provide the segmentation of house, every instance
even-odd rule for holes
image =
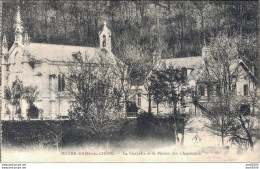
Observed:
[[[214,102],[214,100],[218,94],[221,89],[219,84],[216,79],[212,78],[213,82],[212,81],[210,86],[205,79],[206,75],[206,70],[208,69],[210,76],[215,71],[209,66],[209,62],[212,62],[217,69],[220,65],[213,59],[210,53],[210,48],[205,45],[202,49],[202,55],[200,56],[177,58],[163,59],[159,57],[154,57],[154,70],[164,69],[170,66],[175,69],[181,70],[185,74],[186,82],[185,86],[180,86],[191,90],[184,98],[186,104],[177,103],[177,111],[182,114],[188,114],[192,116],[200,116],[204,111],[208,111],[207,107]],[[242,60],[238,59],[235,59],[230,62],[229,68],[234,77],[232,77],[233,85],[236,97],[250,102],[241,102],[240,109],[249,112],[255,111],[256,104],[252,105],[251,95],[257,93],[257,82],[256,78],[254,74]],[[144,85],[132,87],[133,93],[130,98],[141,98],[138,100],[135,99],[131,101],[138,106],[139,110],[148,112],[149,103],[148,102],[148,93]],[[155,114],[161,116],[167,115],[172,113],[172,109],[170,104],[166,102],[160,103],[158,107],[159,111],[157,114],[157,106],[153,100],[151,102],[151,111]],[[149,79],[150,74],[154,71],[151,71],[146,80],[150,80]]]
[[[1,92],[2,90],[1,99],[2,97],[1,114],[2,120],[27,119],[27,113],[28,105],[25,100],[22,100],[20,104],[19,116],[8,103],[4,98],[4,91],[6,87],[11,86],[15,81],[18,85],[29,86],[37,86],[39,91],[39,96],[35,103],[36,106],[41,110],[41,114],[35,119],[56,119],[60,117],[64,118],[68,118],[68,110],[70,106],[69,101],[65,99],[61,99],[66,84],[64,79],[64,75],[59,73],[61,70],[66,72],[67,71],[63,61],[69,61],[73,59],[73,55],[81,53],[89,56],[94,60],[101,56],[109,60],[111,64],[116,64],[117,59],[111,51],[111,31],[108,29],[106,21],[101,31],[99,32],[100,46],[98,47],[73,46],[52,44],[36,43],[30,42],[28,33],[24,31],[20,14],[20,10],[18,6],[15,27],[15,39],[12,47],[8,50],[8,44],[5,36],[3,37],[1,66],[2,70],[1,79]]]

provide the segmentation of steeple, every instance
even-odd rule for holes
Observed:
[[[7,40],[5,35],[3,36],[2,47],[2,57],[6,56],[5,55],[8,51],[8,45]]]
[[[107,27],[107,23],[105,20],[103,28],[99,33],[100,44],[100,48],[105,49],[109,52],[111,52],[111,32]]]
[[[21,18],[20,12],[20,8],[18,5],[16,17],[15,30],[15,43],[17,44],[21,44],[22,42],[22,38],[23,30]]]

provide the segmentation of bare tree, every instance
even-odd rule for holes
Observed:
[[[246,97],[235,97],[237,98],[235,102],[234,101],[233,106],[235,110],[233,114],[232,115],[235,121],[236,122],[230,135],[231,136],[231,140],[235,141],[237,143],[247,150],[249,147],[252,151],[254,149],[254,145],[259,142],[260,138],[260,131],[259,120],[260,114],[259,109],[259,105],[256,104],[258,100],[257,92],[255,87],[255,90],[249,91],[249,96],[245,98]],[[252,106],[252,111],[250,111],[250,106]]]
[[[246,113],[241,112],[241,105],[245,104],[256,103],[255,99],[256,97],[254,96],[253,102],[247,99],[243,96],[237,92],[237,84],[238,80],[241,76],[245,76],[242,71],[243,69],[241,64],[245,64],[238,57],[238,49],[237,45],[238,39],[228,37],[224,34],[219,34],[217,38],[212,41],[211,48],[211,57],[208,57],[205,61],[205,67],[204,76],[200,77],[200,82],[206,84],[208,87],[208,96],[215,96],[210,98],[210,103],[207,107],[207,111],[204,112],[205,117],[206,117],[212,122],[207,126],[215,135],[221,136],[222,140],[222,146],[224,146],[224,140],[226,136],[230,137],[235,140],[240,144],[244,143],[246,140],[249,144],[252,149],[254,143],[252,138],[256,129],[254,124],[253,126],[254,120],[248,120]],[[252,78],[251,72],[248,72],[249,74],[248,78]],[[214,87],[217,91],[211,91]],[[257,91],[251,91],[255,95]],[[252,122],[250,126],[248,121]]]
[[[160,80],[162,84],[161,86],[164,86],[165,90],[162,91],[165,93],[163,93],[166,99],[170,104],[173,109],[172,114],[173,112],[174,116],[177,116],[178,111],[177,109],[177,105],[178,103],[182,104],[184,99],[184,96],[187,94],[188,90],[184,87],[186,83],[185,71],[184,70],[176,69],[171,65],[162,64],[161,72],[160,75]]]
[[[173,108],[171,113],[169,117],[164,118],[162,122],[163,124],[159,123],[160,126],[170,133],[174,138],[174,142],[180,142],[182,146],[184,142],[184,129],[188,119],[186,116],[182,116],[177,109],[177,104],[179,103],[181,105],[185,104],[184,97],[189,91],[188,89],[184,87],[186,83],[186,72],[183,68],[182,70],[176,69],[171,65],[166,65],[165,63],[161,63],[160,67],[153,71],[149,79],[150,83],[148,85],[148,92],[150,92],[151,98],[153,98],[157,104],[157,114],[159,110],[158,109],[159,103],[163,102],[167,102]],[[178,132],[182,133],[182,137],[181,141],[178,136]]]
[[[46,127],[43,129],[47,132],[44,133],[44,135],[40,135],[41,139],[44,143],[45,144],[50,145],[54,145],[56,147],[56,151],[60,150],[59,149],[60,143],[61,142],[63,137],[67,130],[65,125],[64,127],[65,121],[61,120],[62,121],[46,121]]]
[[[207,107],[210,111],[205,111],[204,114],[211,122],[207,127],[215,134],[221,136],[222,140],[222,146],[224,146],[224,138],[229,135],[234,121],[233,117],[230,115],[234,112],[231,108],[232,99],[234,96],[234,91],[238,76],[238,72],[237,47],[236,39],[229,39],[225,34],[220,34],[216,39],[212,40],[211,49],[211,56],[205,59],[205,66],[204,75],[199,80],[200,82],[208,87],[208,98],[213,95],[212,91],[213,85],[216,89],[215,96],[209,100],[213,103]]]
[[[73,119],[78,127],[93,135],[93,137],[97,140],[106,136],[110,137],[113,130],[115,126],[115,122],[120,116],[121,107],[120,100],[120,95],[116,94],[117,92],[121,90],[120,87],[118,74],[116,74],[116,61],[112,59],[109,53],[104,54],[103,52],[101,52],[92,57],[91,58],[88,54],[82,55],[79,53],[73,54],[73,61],[64,61],[63,65],[64,65],[67,70],[63,71],[60,68],[60,71],[64,78],[67,84],[64,88],[67,97],[71,102],[71,106],[69,111],[69,115],[71,119]]]
[[[119,55],[123,63],[123,64],[120,62],[116,62],[118,63],[117,65],[121,78],[120,82],[121,86],[121,92],[124,98],[125,106],[125,114],[126,112],[126,105],[129,100],[129,99],[131,92],[131,87],[134,85],[139,86],[137,85],[141,85],[144,81],[144,80],[151,69],[151,62],[147,56],[144,48],[138,45],[129,44],[127,43],[128,44],[123,44],[121,45],[125,48],[119,51]],[[122,40],[122,44],[123,42],[125,40]]]

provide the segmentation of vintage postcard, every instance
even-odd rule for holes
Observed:
[[[260,116],[259,97],[259,48],[258,44],[259,30],[259,1],[149,1],[145,0],[129,1],[43,0],[0,0],[1,18],[1,162],[149,162],[260,162],[260,131],[259,120]]]

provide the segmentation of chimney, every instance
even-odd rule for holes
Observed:
[[[205,58],[209,57],[210,55],[210,48],[208,46],[204,46],[202,49],[202,57]]]

